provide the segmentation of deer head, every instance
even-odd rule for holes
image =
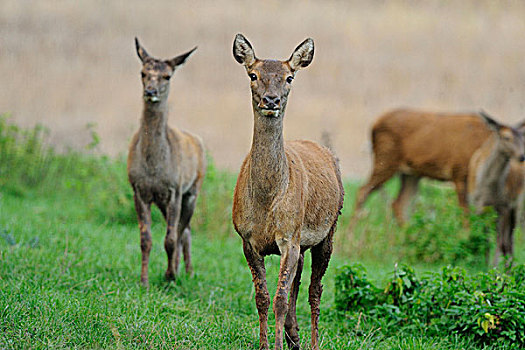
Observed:
[[[247,39],[241,34],[237,34],[234,41],[233,48],[233,54],[236,61],[244,66],[251,81],[252,102],[254,111],[265,117],[274,118],[278,118],[284,115],[287,100],[295,74],[299,69],[307,67],[312,62],[314,51],[314,43],[312,39],[308,38],[301,43],[294,51],[288,60],[284,61],[272,60],[261,60],[256,58],[253,48]]]
[[[141,77],[143,85],[143,97],[145,102],[152,103],[157,103],[161,101],[166,101],[169,91],[169,82],[177,67],[183,64],[187,59],[197,48],[196,47],[189,51],[172,59],[164,60],[160,60],[152,57],[147,52],[140,44],[137,38],[135,38],[136,51],[142,63]]]
[[[480,116],[492,131],[496,133],[498,142],[498,150],[503,154],[509,158],[513,158],[518,160],[521,162],[525,161],[525,150],[523,133],[525,130],[525,121],[513,127],[507,126],[499,123],[486,113],[480,110],[479,114]]]

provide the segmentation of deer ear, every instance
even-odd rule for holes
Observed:
[[[177,66],[184,64],[187,59],[197,48],[198,47],[194,47],[193,49],[172,59],[171,60],[167,60],[165,61],[174,71]]]
[[[490,129],[497,132],[498,131],[502,128],[502,125],[492,118],[492,117],[482,110],[480,112],[479,110],[479,115],[482,119],[488,126]]]
[[[150,57],[146,50],[141,46],[137,37],[135,37],[135,43],[136,49],[138,56],[143,63],[147,58],[149,58]]]
[[[513,127],[521,133],[524,134],[525,132],[525,120],[524,120],[520,122],[513,126]]]
[[[251,66],[255,62],[256,58],[254,51],[249,41],[241,34],[237,34],[234,40],[233,47],[233,55],[236,61],[241,64],[245,66]]]
[[[300,44],[296,48],[289,59],[289,63],[292,69],[296,70],[307,67],[311,63],[313,59],[314,51],[314,42],[312,38],[307,38]]]

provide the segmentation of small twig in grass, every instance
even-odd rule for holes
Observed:
[[[71,286],[69,289],[70,290],[86,284],[92,281],[97,280],[95,279],[97,278],[93,277],[89,279],[88,280],[82,281]],[[107,294],[109,294],[108,292]]]
[[[359,350],[363,349],[363,346],[366,345],[367,342],[374,334],[375,333],[382,329],[380,327],[376,329],[372,329],[370,333],[366,336],[361,345],[359,349]]]
[[[362,312],[360,312],[358,317],[358,321],[355,329],[356,333],[359,329],[362,315]]]

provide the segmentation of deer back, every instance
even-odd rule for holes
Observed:
[[[469,161],[472,155],[490,135],[490,131],[475,113],[459,114],[448,114],[432,113],[406,109],[400,109],[388,113],[379,118],[372,128],[372,138],[375,163],[381,163],[382,157],[386,159],[385,163],[396,167],[394,170],[441,180],[453,180],[467,176]]]

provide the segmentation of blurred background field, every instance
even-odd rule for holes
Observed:
[[[368,130],[374,119],[388,109],[405,106],[444,111],[459,111],[485,109],[505,122],[515,122],[524,118],[525,44],[525,3],[518,1],[499,2],[478,0],[454,1],[266,1],[262,2],[233,0],[198,1],[31,1],[3,0],[0,5],[0,112],[12,112],[12,120],[23,127],[41,123],[51,129],[51,142],[62,149],[83,147],[91,138],[85,124],[92,123],[102,138],[97,151],[112,155],[125,153],[130,137],[137,127],[141,111],[139,65],[132,40],[137,35],[151,54],[164,58],[172,57],[198,44],[199,49],[173,79],[170,100],[170,123],[193,131],[201,135],[219,168],[237,171],[251,141],[252,116],[248,80],[243,69],[232,59],[231,48],[234,35],[238,32],[245,34],[260,57],[286,59],[298,43],[309,36],[315,39],[316,49],[313,65],[299,74],[295,82],[285,121],[285,137],[320,140],[322,132],[328,132],[340,157],[344,175],[359,179],[366,175],[370,165]]]

